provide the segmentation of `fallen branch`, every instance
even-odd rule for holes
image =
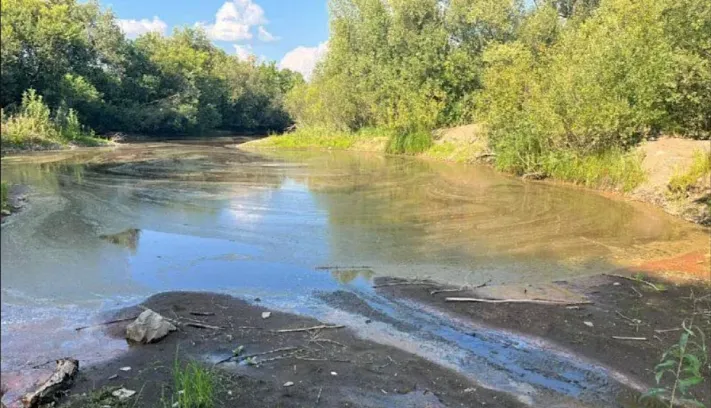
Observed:
[[[571,302],[556,300],[534,299],[491,299],[477,298],[455,297],[449,297],[444,300],[450,302],[470,302],[491,303],[495,304],[504,303],[530,303],[539,304],[560,305],[564,306],[592,304],[594,302],[587,301],[575,302]]]
[[[84,326],[75,328],[75,331],[80,331],[89,328],[103,326],[122,322],[135,320],[138,316],[134,316],[134,317],[125,318],[112,320],[92,325]]]
[[[387,287],[390,286],[398,286],[419,285],[432,285],[435,283],[431,282],[424,281],[416,282],[405,281],[403,282],[390,282],[382,284],[377,285],[373,285],[373,288]]]
[[[320,325],[316,326],[303,328],[287,329],[282,329],[274,331],[276,333],[283,333],[302,332],[306,332],[315,330],[330,329],[338,329],[346,327],[343,325]]]
[[[347,348],[347,346],[341,343],[334,340],[328,339],[317,339],[313,340],[309,340],[317,343],[322,342],[326,342],[330,343],[335,344],[344,348]]]
[[[243,361],[254,357],[272,354],[281,352],[296,351],[300,349],[296,347],[283,347],[285,348],[280,348],[263,352],[253,354],[249,355],[239,356],[234,354],[226,358],[215,363],[214,365],[218,365],[229,361],[235,358],[239,358],[239,361]],[[275,359],[271,359],[267,360],[262,361],[264,362],[268,361],[272,361]],[[294,354],[293,352],[288,355]],[[282,355],[281,358],[285,358]]]
[[[222,330],[223,328],[222,327],[209,325],[203,323],[191,322],[186,322],[188,323],[183,323],[184,325],[197,328],[207,329],[218,330]]]
[[[371,267],[367,266],[318,266],[314,268],[317,270],[353,270],[368,269],[368,270],[372,269]]]
[[[309,361],[322,361],[337,362],[348,363],[352,363],[352,361],[350,360],[340,359],[336,359],[316,358],[294,356],[293,358],[298,360]]]
[[[482,284],[472,287],[467,286],[463,286],[458,289],[444,289],[434,290],[429,293],[432,295],[436,295],[434,294],[449,292],[460,292],[475,289],[481,288],[486,286],[491,282],[491,278],[488,281]]]
[[[643,283],[648,285],[653,288],[657,291],[663,291],[659,287],[652,283],[643,279],[616,274],[610,274],[608,273],[604,275],[624,279],[635,282]]]
[[[79,362],[75,359],[66,358],[57,360],[57,365],[54,373],[35,391],[25,394],[22,398],[23,405],[27,408],[34,408],[43,404],[47,404],[56,402],[57,394],[70,388],[74,381],[79,369]]]
[[[299,348],[297,347],[283,347],[285,348],[280,348],[263,352],[256,353],[248,355],[240,356],[240,360],[271,354],[282,352],[292,351],[299,350]]]
[[[320,400],[323,387],[320,387],[317,397],[316,401],[316,405],[318,405]]]
[[[192,315],[199,316],[213,316],[216,314],[213,312],[207,312],[193,311],[188,312]]]
[[[635,337],[617,336],[610,336],[614,339],[621,340],[640,341],[647,341],[647,338],[645,337]]]

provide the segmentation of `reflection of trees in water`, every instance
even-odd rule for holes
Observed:
[[[332,277],[337,281],[342,284],[346,284],[351,282],[357,278],[361,277],[366,280],[370,280],[374,277],[374,272],[369,269],[346,269],[344,270],[332,270],[331,273]]]
[[[348,257],[354,253],[373,254],[397,262],[407,262],[414,253],[423,258],[437,254],[468,258],[483,255],[509,254],[534,255],[555,259],[609,255],[611,250],[622,251],[633,249],[636,245],[655,240],[681,240],[689,230],[671,219],[642,211],[633,205],[581,190],[537,183],[526,183],[497,174],[485,168],[432,163],[396,158],[348,154],[327,154],[307,159],[309,171],[300,178],[316,195],[316,199],[328,212],[333,254]]]
[[[116,234],[108,235],[101,235],[99,238],[106,241],[116,245],[122,246],[128,248],[132,254],[135,254],[137,249],[141,231],[134,228]]]

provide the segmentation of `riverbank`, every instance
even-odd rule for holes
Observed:
[[[711,165],[707,158],[711,153],[711,141],[670,138],[661,138],[644,142],[633,151],[623,156],[616,156],[574,164],[546,178],[541,174],[525,174],[521,177],[532,181],[563,182],[603,191],[612,191],[630,199],[652,204],[671,214],[701,225],[711,225]],[[322,130],[271,136],[245,143],[239,146],[245,149],[335,149],[384,153],[388,151],[388,136],[371,129],[354,134]],[[492,165],[494,153],[489,151],[485,134],[478,124],[434,131],[432,145],[414,155],[423,159],[448,161],[462,163],[482,163]],[[679,179],[686,179],[681,186],[677,186]]]
[[[445,330],[457,333],[438,351],[411,345],[406,341],[372,341],[365,338],[392,326],[403,332],[420,333],[429,329],[375,306],[366,295],[341,290],[317,295],[338,311],[361,317],[359,327],[344,326],[260,307],[260,298],[239,299],[225,295],[200,292],[168,292],[152,296],[141,304],[100,317],[106,324],[87,322],[87,331],[122,339],[129,321],[147,307],[180,324],[178,330],[155,344],[134,346],[105,363],[81,368],[76,384],[60,405],[74,408],[125,407],[170,407],[182,392],[195,393],[195,389],[181,390],[174,373],[199,373],[201,383],[209,383],[209,398],[216,407],[280,406],[285,407],[342,406],[372,407],[391,406],[426,407],[481,406],[506,408],[527,406],[608,407],[656,406],[648,401],[638,406],[638,396],[655,386],[653,369],[666,349],[678,342],[682,323],[693,317],[694,326],[711,337],[711,287],[702,283],[677,284],[647,277],[628,278],[600,275],[547,284],[452,287],[432,281],[377,278],[374,283],[375,292],[395,308],[406,307],[436,318]],[[703,380],[687,395],[702,403],[711,403],[711,366],[702,366]],[[519,384],[506,383],[487,370],[470,371],[470,364],[478,359],[491,369],[509,373]],[[121,387],[136,393],[122,402],[110,393]],[[497,300],[503,303],[451,302],[452,297]],[[472,356],[443,354],[448,347],[466,347]],[[517,303],[511,299],[536,302],[544,299],[552,304]],[[660,383],[664,388],[673,386],[668,376]],[[51,372],[45,365],[33,371]],[[459,361],[448,367],[445,361]]]

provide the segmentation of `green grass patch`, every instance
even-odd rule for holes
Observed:
[[[348,149],[354,144],[356,139],[354,134],[347,132],[320,127],[309,127],[305,128],[300,128],[293,132],[281,135],[271,136],[256,143],[258,146],[291,149],[319,148],[326,149]]]
[[[615,189],[627,192],[632,190],[646,180],[646,174],[642,168],[640,155],[633,152],[623,152],[616,149],[602,154],[586,156],[580,156],[576,154],[564,152],[550,153],[542,158],[540,165],[541,172],[545,175],[559,180],[566,181],[592,188]]]
[[[0,185],[0,209],[5,210],[9,210],[8,195],[8,190],[9,188],[7,183],[5,182],[1,182]]]
[[[711,153],[698,150],[694,152],[691,166],[685,171],[681,171],[677,170],[670,180],[668,184],[669,191],[673,194],[683,194],[691,187],[695,185],[699,179],[705,176],[707,177],[711,176]]]
[[[423,152],[423,156],[431,159],[449,161],[459,163],[470,163],[476,161],[477,157],[483,150],[483,144],[465,143],[440,142],[432,145],[430,148]]]
[[[182,408],[211,408],[215,406],[215,389],[217,382],[214,371],[204,367],[196,362],[191,361],[186,364],[181,364],[176,355],[173,370],[173,393],[170,402],[164,401],[165,407],[171,407],[175,404]]]
[[[418,131],[409,133],[399,132],[392,132],[388,141],[386,152],[396,154],[407,154],[411,155],[421,153],[425,151],[431,147],[433,143],[431,132],[427,131]]]

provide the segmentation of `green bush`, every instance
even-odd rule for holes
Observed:
[[[2,111],[2,144],[18,147],[33,145],[48,146],[73,142],[87,142],[93,144],[100,144],[99,139],[95,139],[93,131],[85,129],[80,123],[76,112],[72,108],[67,109],[65,105],[60,105],[53,118],[50,108],[46,105],[42,96],[37,94],[34,89],[30,89],[23,93],[22,103],[16,114],[6,116]]]

